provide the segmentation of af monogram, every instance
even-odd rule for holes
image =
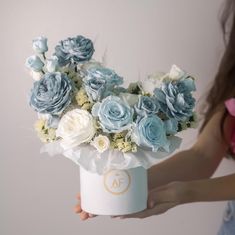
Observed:
[[[104,176],[104,186],[106,190],[110,193],[115,195],[119,195],[123,194],[127,191],[129,187],[131,182],[131,178],[128,172],[124,170],[109,170]]]

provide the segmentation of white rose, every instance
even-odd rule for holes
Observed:
[[[44,73],[38,72],[31,70],[30,72],[30,76],[36,81],[38,81],[42,78],[43,74]]]
[[[168,75],[169,79],[172,80],[177,80],[181,78],[185,75],[185,72],[175,65],[172,65],[171,69]]]
[[[158,88],[160,87],[165,76],[165,73],[159,72],[156,73],[151,75],[149,75],[147,79],[142,82],[142,87],[145,93],[146,92],[152,94],[153,94],[154,89],[158,87]]]
[[[94,121],[92,116],[88,111],[79,109],[74,109],[74,110],[67,112],[61,119],[59,123],[58,128],[56,132],[56,136],[62,138],[61,145],[65,150],[68,149],[75,147],[83,143],[91,141],[96,132]]]
[[[102,153],[108,149],[110,145],[110,142],[108,137],[103,135],[100,135],[96,137],[95,138],[91,143],[91,145],[95,147],[96,148],[98,152]]]
[[[160,88],[163,82],[168,82],[180,79],[186,75],[186,73],[178,67],[176,65],[172,65],[172,66],[169,73],[158,72],[154,74],[148,76],[148,78],[142,82],[142,86],[144,91],[149,93],[152,94],[155,88]]]

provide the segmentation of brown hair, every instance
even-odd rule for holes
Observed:
[[[221,26],[223,34],[225,46],[225,51],[221,60],[217,73],[215,77],[214,82],[207,95],[206,100],[205,106],[203,111],[204,117],[204,121],[199,131],[199,134],[203,130],[206,125],[217,109],[223,105],[225,100],[234,96],[235,94],[235,0],[226,0],[221,17]],[[225,108],[224,114],[221,121],[221,130],[222,136],[224,136],[223,131],[223,125],[226,117],[228,113]]]

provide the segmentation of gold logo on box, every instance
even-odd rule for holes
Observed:
[[[109,170],[104,176],[104,186],[106,190],[112,194],[117,195],[123,194],[127,191],[130,186],[131,180],[131,178],[128,172],[124,170]]]

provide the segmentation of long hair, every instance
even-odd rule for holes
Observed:
[[[214,79],[214,83],[207,94],[205,102],[204,111],[203,109],[204,120],[200,128],[199,133],[203,130],[206,125],[218,108],[225,103],[223,102],[227,99],[235,96],[235,0],[226,0],[220,20],[225,46],[225,51],[223,55],[216,75]],[[222,136],[224,137],[223,126],[226,117],[228,113],[226,109],[225,109],[223,117],[222,116],[220,127]]]

